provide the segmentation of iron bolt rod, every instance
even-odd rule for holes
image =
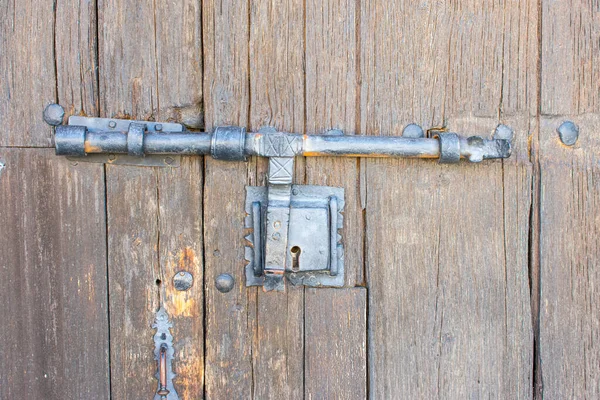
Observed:
[[[202,155],[212,154],[217,159],[236,160],[249,156],[327,156],[437,158],[442,162],[456,162],[461,158],[466,158],[473,162],[478,162],[484,159],[509,158],[511,151],[510,139],[486,139],[476,136],[465,138],[453,133],[442,133],[432,138],[419,137],[346,135],[342,134],[311,135],[277,132],[273,133],[249,132],[237,127],[223,127],[210,133],[202,132],[144,132],[140,154],[147,155],[157,154]],[[132,128],[129,132],[117,131],[90,131],[85,127],[69,125],[61,125],[56,128],[55,143],[57,155],[82,155],[100,153],[131,153],[131,144],[128,148],[129,135],[133,138]],[[238,137],[230,135],[224,139],[216,134],[219,129],[235,133]],[[214,152],[220,146],[221,153]],[[138,132],[136,141],[140,140]],[[237,153],[229,156],[232,151]]]

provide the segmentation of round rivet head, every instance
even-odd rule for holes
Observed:
[[[57,126],[62,124],[65,112],[63,107],[58,104],[49,104],[45,109],[43,113],[43,117],[45,122],[53,126]]]
[[[514,131],[508,126],[507,125],[499,124],[496,128],[493,137],[495,139],[500,139],[512,141],[514,135]]]
[[[110,121],[108,125],[109,127],[109,128],[113,129],[116,128],[116,122],[114,121]]]
[[[572,146],[577,142],[579,134],[579,130],[578,126],[571,121],[564,121],[557,130],[562,143],[568,146]]]
[[[424,137],[424,133],[423,128],[418,125],[413,123],[408,125],[403,129],[402,136],[406,138],[422,138]]]
[[[173,278],[173,284],[176,290],[181,291],[185,291],[191,288],[193,284],[193,275],[186,271],[179,271]]]
[[[218,290],[223,293],[226,293],[232,290],[235,282],[233,277],[229,274],[225,273],[226,274],[221,274],[215,278],[215,285],[217,289]]]

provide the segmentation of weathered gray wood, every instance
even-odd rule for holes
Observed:
[[[358,19],[355,1],[335,1],[309,1],[306,6],[306,19],[311,22],[306,25],[306,124],[308,134],[323,133],[330,129],[340,129],[348,133],[354,133],[359,123],[358,107],[359,93],[357,65],[357,35]],[[306,158],[307,183],[340,187],[345,188],[344,231],[344,246],[345,280],[347,286],[364,285],[363,266],[363,247],[364,234],[363,211],[360,201],[359,184],[360,161],[356,159],[334,158]]]
[[[600,106],[600,93],[598,89],[598,83],[600,79],[600,44],[597,39],[600,34],[600,28],[597,3],[578,0],[568,3],[543,0],[540,4],[542,11],[543,18],[541,26],[541,43],[542,81],[540,110],[542,114],[559,115],[575,115],[589,113],[597,113]]]
[[[597,398],[600,394],[600,372],[598,338],[599,311],[597,289],[599,250],[597,207],[599,189],[597,180],[600,143],[598,137],[600,95],[598,89],[599,73],[599,42],[598,5],[582,1],[568,3],[542,1],[541,102],[540,109],[543,116],[540,121],[538,154],[540,171],[539,218],[540,223],[539,252],[540,295],[539,304],[539,372],[540,398]],[[556,130],[566,119],[575,122],[580,128],[579,141],[569,148],[561,143]]]
[[[339,399],[365,399],[367,394],[367,362],[366,358],[367,336],[366,324],[367,302],[367,294],[365,288],[322,289],[306,288],[306,323],[305,398],[310,399],[332,398]]]
[[[184,159],[180,168],[169,170],[115,166],[107,166],[108,205],[110,300],[112,395],[119,398],[151,397],[156,390],[156,364],[153,353],[153,330],[151,326],[159,306],[163,304],[175,324],[172,330],[176,352],[173,367],[176,374],[175,387],[181,396],[196,398],[203,396],[203,281],[201,220],[202,179],[201,160]],[[202,95],[202,81],[200,5],[192,0],[183,3],[163,2],[144,4],[132,1],[119,2],[100,0],[98,5],[99,19],[99,59],[101,106],[102,116],[130,117],[137,119],[164,120],[173,118],[196,127],[202,118],[193,116],[194,111],[199,112]],[[182,269],[194,275],[194,286],[188,292],[178,292],[173,288],[172,276]]]
[[[489,135],[500,120],[516,127],[518,150],[516,154],[517,164],[490,161],[480,165],[441,166],[431,161],[368,160],[366,169],[367,281],[369,289],[369,354],[370,394],[371,398],[468,398],[472,397],[531,398],[532,340],[528,286],[527,251],[530,174],[525,145],[530,116],[535,112],[537,11],[535,2],[510,2],[503,7],[473,2],[448,7],[441,3],[424,3],[417,7],[403,0],[375,4],[366,2],[361,9],[361,131],[368,134],[399,134],[407,123],[418,122],[428,129],[445,126],[466,134]]]
[[[65,121],[68,116],[82,114],[90,116],[97,116],[99,109],[97,44],[97,17],[96,0],[89,1],[83,0],[57,0],[54,7],[55,21],[55,29],[54,33],[57,94],[55,101],[61,104],[65,109]],[[42,132],[48,134],[46,129],[37,133],[38,137]],[[44,77],[33,77],[34,80],[42,80]],[[39,111],[35,110],[34,115],[39,115]],[[41,2],[36,2],[36,9]]]
[[[3,18],[0,24],[0,76],[2,83],[0,93],[0,125],[4,128],[0,138],[1,146],[22,146],[47,147],[52,145],[52,130],[42,120],[42,111],[46,105],[60,100],[64,105],[68,114],[75,113],[85,110],[93,114],[96,108],[97,99],[95,38],[96,26],[95,1],[66,0],[52,1],[11,1],[0,2],[0,12]]]
[[[53,1],[29,1],[19,2],[1,1],[0,12],[3,17],[0,23],[0,78],[2,82],[0,92],[0,124],[3,130],[0,140],[1,146],[51,146],[51,129],[46,125],[41,117],[42,111],[47,104],[55,102],[57,94],[53,44],[54,36],[53,26],[54,20]],[[24,121],[30,121],[25,127]]]
[[[107,182],[109,240],[112,392],[115,397],[138,398],[143,392],[150,396],[156,389],[156,362],[154,358],[151,326],[160,304],[164,305],[174,325],[172,331],[176,353],[174,365],[175,387],[181,396],[200,397],[203,392],[203,315],[201,214],[202,184],[199,160],[184,158],[180,167],[172,169],[157,169],[121,166],[107,166],[107,173],[110,178]],[[172,278],[180,271],[191,272],[194,278],[194,285],[186,292],[174,290]]]
[[[203,164],[202,159],[197,157],[183,157],[179,168],[174,169],[166,168],[156,170],[157,178],[159,248],[161,280],[164,291],[160,293],[165,308],[173,323],[172,331],[176,353],[173,368],[177,375],[174,381],[175,387],[181,399],[202,398],[204,389],[204,304],[202,216],[203,198],[202,194],[203,180],[202,170]],[[173,281],[174,276],[183,271],[191,273],[193,277],[193,286],[185,291],[176,291]]]
[[[340,129],[353,134],[359,126],[359,75],[357,70],[359,15],[354,1],[337,1],[308,1],[306,7],[306,44],[306,132],[310,134],[324,133],[327,129]],[[305,303],[305,398],[317,398],[364,399],[367,393],[366,356],[366,289],[307,289]],[[345,282],[347,286],[364,285],[363,243],[364,237],[363,209],[360,199],[359,171],[361,161],[356,159],[334,158],[306,158],[306,183],[342,187],[345,191],[344,228],[343,234],[344,248]]]
[[[153,350],[153,331],[150,327],[154,321],[154,313],[158,310],[160,289],[157,283],[162,276],[159,265],[158,248],[158,194],[156,173],[150,168],[122,166],[106,166],[107,177],[108,231],[108,265],[110,316],[110,332],[111,391],[113,397],[127,399],[139,398],[144,393],[149,397],[156,389],[156,381],[154,375],[156,371]]]
[[[595,177],[598,172],[598,150],[600,145],[596,132],[600,119],[599,114],[589,114],[542,118],[540,130],[540,157],[541,179],[540,210],[540,270],[541,284],[540,307],[540,359],[541,387],[544,398],[595,398],[599,397],[600,371],[597,327],[600,322],[599,299],[595,285],[600,273],[597,267],[600,259],[599,226],[597,208],[600,186]],[[580,126],[580,138],[574,147],[563,146],[555,129],[567,118],[575,121]],[[544,76],[544,87],[549,86],[549,77]]]
[[[0,160],[5,165],[0,171],[0,224],[2,231],[0,238],[0,270],[3,277],[0,281],[0,334],[3,339],[0,363],[0,398],[109,398],[107,300],[107,294],[104,197],[102,166],[74,163],[55,157],[53,150],[0,148]]]
[[[271,126],[281,130],[303,133],[304,129],[304,34],[302,28],[304,21],[304,2],[297,0],[276,0],[255,3],[250,10],[250,84],[251,88],[250,109],[250,128],[257,130],[264,126]],[[285,293],[264,292],[260,289],[249,289],[249,311],[254,330],[252,351],[253,367],[253,398],[258,399],[302,399],[304,376],[304,289],[288,286]],[[264,159],[256,159],[251,162],[256,165],[256,184],[265,184],[268,161]],[[298,159],[295,163],[295,182],[304,182],[304,163]]]
[[[254,177],[256,168],[250,164],[219,161],[205,158],[204,212],[206,331],[205,337],[206,343],[205,394],[208,399],[250,398],[252,394],[252,321],[248,307],[253,292],[245,287],[244,260],[244,239],[240,230],[243,226],[244,216],[243,202],[248,176]],[[220,124],[248,125],[250,97],[249,74],[249,5],[247,1],[204,1],[202,5],[203,24],[205,117],[207,130]],[[215,289],[215,278],[222,273],[231,274],[235,279],[235,285],[232,291],[223,294]]]

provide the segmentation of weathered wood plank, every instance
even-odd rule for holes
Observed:
[[[297,0],[276,0],[253,3],[250,10],[250,84],[251,88],[250,127],[255,131],[264,126],[271,126],[283,131],[304,132],[304,37],[302,28],[304,23],[304,2]],[[252,355],[253,361],[253,397],[257,399],[303,399],[304,365],[304,292],[303,287],[295,288],[288,284],[285,293],[265,292],[260,289],[247,289],[250,294],[250,318],[255,318]],[[265,184],[268,163],[267,159],[256,159],[256,184]],[[304,164],[298,158],[295,163],[295,183],[304,183]]]
[[[252,164],[219,161],[206,157],[205,162],[204,214],[206,325],[206,345],[205,392],[208,399],[232,399],[252,397],[252,319],[248,307],[252,293],[245,286],[243,225],[245,216],[243,202],[248,176],[254,177],[256,169]],[[223,124],[247,126],[249,121],[250,90],[249,79],[249,5],[247,1],[204,1],[202,5],[203,20],[205,117],[207,129]],[[234,289],[227,293],[221,293],[215,287],[215,278],[222,273],[231,274],[235,280]]]
[[[0,238],[0,269],[3,277],[0,281],[0,319],[0,334],[4,338],[0,360],[0,398],[109,398],[107,287],[106,266],[104,178],[102,166],[81,163],[77,165],[55,156],[53,150],[0,148],[0,158],[4,166],[0,171],[0,224],[2,231]]]
[[[306,123],[308,134],[323,133],[329,129],[340,129],[350,134],[355,132],[359,119],[357,105],[359,90],[357,68],[357,33],[358,19],[355,1],[309,1],[306,6],[306,19],[311,22],[306,25]],[[307,183],[340,187],[345,188],[344,231],[344,260],[346,286],[364,285],[363,266],[363,244],[364,236],[363,209],[360,201],[359,180],[360,161],[356,159],[334,158],[306,158]]]
[[[202,190],[203,184],[202,159],[197,157],[183,157],[179,168],[165,168],[157,170],[157,179],[159,248],[161,281],[164,290],[161,294],[166,311],[171,317],[173,324],[172,332],[176,351],[173,366],[176,375],[174,384],[180,398],[202,398],[204,389],[204,303],[202,213],[203,201]],[[193,277],[193,286],[185,291],[176,290],[173,281],[175,275],[182,272],[190,272]]]
[[[156,173],[150,168],[122,166],[106,166],[107,177],[108,231],[108,264],[110,316],[111,389],[113,397],[126,399],[137,398],[143,394],[150,396],[156,389],[154,353],[151,325],[154,321],[154,314],[158,309],[160,288],[158,284],[162,276],[159,265],[158,251],[158,194]]]
[[[481,165],[440,166],[430,161],[369,160],[366,169],[367,281],[369,289],[369,349],[370,397],[375,398],[467,398],[472,397],[531,398],[532,337],[530,320],[527,264],[527,229],[531,172],[525,150],[530,115],[535,114],[537,4],[511,1],[500,8],[492,3],[462,2],[452,7],[428,1],[417,7],[403,0],[376,4],[364,4],[361,9],[361,131],[366,134],[398,135],[408,122],[420,123],[427,129],[445,126],[465,134],[489,134],[500,120],[512,124],[517,133],[516,164],[489,161]],[[514,70],[524,71],[519,85],[513,84]]]
[[[53,1],[27,1],[19,2],[1,1],[0,6],[0,13],[3,17],[0,23],[0,79],[0,126],[4,127],[0,139],[0,146],[50,146],[52,132],[41,117],[42,111],[47,104],[55,102],[57,96],[54,57],[54,18]]]
[[[359,41],[358,33],[360,12],[355,1],[309,1],[306,5],[306,127],[308,134],[320,134],[329,129],[340,129],[347,133],[354,133],[360,123],[358,111],[359,89],[357,68]],[[305,398],[365,398],[367,391],[366,360],[366,289],[306,289],[305,312]],[[345,191],[344,228],[343,234],[344,248],[345,285],[352,286],[365,284],[363,270],[364,228],[359,179],[360,161],[356,159],[334,158],[306,158],[306,183],[342,187]]]
[[[599,140],[595,133],[600,122],[600,114],[570,116],[580,127],[580,139],[574,147],[567,147],[560,142],[556,130],[566,117],[543,118],[541,122],[540,139],[541,192],[540,201],[540,271],[541,285],[540,308],[540,359],[542,395],[546,398],[597,398],[600,394],[600,351],[598,347],[600,316],[599,308],[600,300],[595,286],[599,278],[600,246],[597,205],[599,201],[600,184],[596,177],[599,173],[598,160]],[[549,77],[544,77],[547,86]]]
[[[176,351],[173,366],[176,376],[174,384],[181,396],[196,398],[203,396],[203,260],[201,224],[202,218],[202,173],[200,160],[184,159],[180,168],[165,170],[134,167],[107,166],[109,221],[109,274],[110,278],[112,395],[121,398],[138,398],[144,394],[151,396],[157,386],[151,326],[159,306],[163,304],[173,321],[174,344]],[[142,4],[131,1],[100,0],[98,4],[101,110],[103,115],[154,120],[174,119],[196,127],[201,124],[202,74],[200,5],[192,0],[181,3],[165,2]],[[194,286],[184,293],[174,290],[172,277],[182,269],[194,275]],[[135,35],[127,34],[135,25]]]
[[[600,33],[600,14],[597,2],[591,1],[576,0],[568,3],[543,0],[541,3],[543,19],[541,24],[542,32],[541,45],[542,79],[541,102],[540,107],[542,114],[559,115],[575,115],[589,113],[597,113],[600,106],[600,93],[599,89],[600,75],[600,44],[598,40]]]
[[[339,399],[365,399],[367,394],[367,371],[366,348],[367,332],[366,328],[367,294],[365,288],[324,289],[306,288],[306,323],[305,398],[310,399],[332,398]]]
[[[569,3],[542,1],[541,106],[538,153],[540,174],[539,214],[540,228],[539,247],[540,277],[539,322],[539,397],[550,398],[598,398],[600,389],[600,349],[597,344],[599,318],[597,289],[599,250],[597,207],[599,188],[595,177],[598,173],[598,150],[600,146],[597,131],[600,115],[598,108],[600,104],[599,83],[600,72],[599,57],[600,14],[597,2],[574,1]],[[561,143],[556,130],[566,119],[575,122],[580,128],[579,141],[569,148]]]
[[[55,15],[55,50],[57,102],[65,108],[66,119],[71,115],[84,114],[90,116],[98,115],[99,109],[97,44],[97,19],[96,0],[91,1],[79,0],[56,0],[54,9]],[[36,77],[34,79],[39,80],[43,77]],[[39,115],[37,109],[35,115]]]
[[[4,17],[0,25],[0,78],[2,82],[0,96],[0,124],[3,128],[0,140],[2,146],[47,147],[52,145],[52,131],[41,117],[45,105],[61,101],[70,115],[85,110],[93,114],[96,110],[97,98],[96,61],[96,25],[95,2],[75,0],[55,1],[38,1],[0,2],[0,12]]]

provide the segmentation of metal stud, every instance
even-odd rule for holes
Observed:
[[[186,271],[179,271],[173,278],[173,284],[176,290],[181,291],[185,291],[192,287],[193,283],[193,275]]]
[[[218,290],[222,293],[226,293],[232,290],[234,286],[235,282],[233,277],[229,274],[225,273],[216,277],[215,281],[215,285],[217,289]]]
[[[512,141],[514,134],[513,130],[509,127],[505,125],[501,124],[499,124],[496,128],[494,133],[493,135],[493,139],[502,139]]]
[[[568,146],[573,146],[577,142],[579,134],[579,129],[577,125],[571,121],[564,121],[557,130],[559,136],[562,143]]]
[[[45,109],[43,113],[43,117],[45,122],[52,126],[57,126],[62,124],[65,112],[63,107],[58,104],[49,104]]]
[[[413,123],[408,125],[403,129],[402,136],[406,138],[423,138],[424,136],[424,132],[421,126]]]

